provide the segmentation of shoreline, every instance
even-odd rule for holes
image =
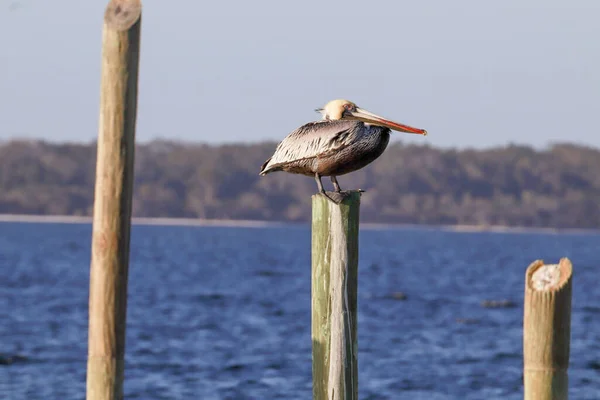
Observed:
[[[180,226],[212,226],[235,227],[259,227],[280,226],[287,225],[287,223],[253,220],[238,220],[187,218],[178,218],[158,217],[154,218],[146,217],[132,217],[132,225]],[[74,224],[92,224],[93,218],[89,216],[51,215],[13,214],[0,214],[0,223],[5,222],[30,223],[51,223]]]
[[[565,233],[576,234],[600,234],[600,230],[596,229],[574,228],[554,228],[487,225],[466,225],[462,224],[452,225],[434,225],[370,223],[366,222],[360,224],[361,228],[369,230],[404,229],[435,230],[462,233],[534,233],[557,234]],[[205,219],[196,218],[132,217],[132,225],[173,226],[225,227],[245,227],[256,228],[309,225],[309,221],[304,223],[251,220]],[[17,214],[0,214],[0,223],[49,223],[72,224],[91,224],[94,220],[89,216],[47,215]]]

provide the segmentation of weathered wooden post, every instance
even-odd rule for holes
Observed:
[[[130,234],[138,79],[141,13],[142,6],[140,0],[111,0],[105,11],[102,44],[102,61],[99,130],[97,149],[97,159],[90,275],[89,318],[87,380],[87,400],[114,400],[123,398],[125,335]]]
[[[319,193],[312,198],[313,215],[312,222],[312,342],[313,400],[335,399],[350,400],[358,399],[357,310],[358,242],[359,224],[360,192],[351,192],[339,205]]]
[[[523,348],[524,352],[524,400],[568,400],[568,368],[570,352],[570,332],[572,285],[572,264],[568,258],[562,258],[558,264],[552,265],[546,265],[540,260],[533,262],[526,271]]]

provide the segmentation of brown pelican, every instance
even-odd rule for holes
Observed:
[[[295,130],[279,143],[273,155],[261,166],[260,176],[277,171],[314,176],[320,193],[325,193],[321,179],[322,176],[329,176],[334,186],[335,192],[342,192],[336,177],[361,169],[379,157],[387,147],[390,137],[390,130],[425,135],[427,131],[388,120],[358,107],[354,102],[341,99],[331,101],[322,108],[315,110],[323,115],[323,120],[308,123]]]

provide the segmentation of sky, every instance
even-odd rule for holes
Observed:
[[[439,147],[478,148],[518,144],[542,148],[561,141],[600,147],[600,0],[527,0],[386,1],[260,0],[248,1],[146,0],[143,4],[137,134],[138,143],[158,139],[209,143],[279,141],[301,124],[321,118],[314,110],[332,99],[345,98],[370,111],[396,121],[428,130],[428,137],[394,132],[393,139]],[[58,142],[90,142],[98,136],[98,127],[102,19],[107,0],[0,0],[0,142],[20,137]]]

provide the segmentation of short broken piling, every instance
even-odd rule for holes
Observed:
[[[546,265],[540,260],[533,262],[528,268],[526,274],[524,316],[523,348],[524,358],[524,400],[568,400],[568,369],[570,349],[571,300],[572,292],[572,264],[568,258],[562,258],[558,264]]]

